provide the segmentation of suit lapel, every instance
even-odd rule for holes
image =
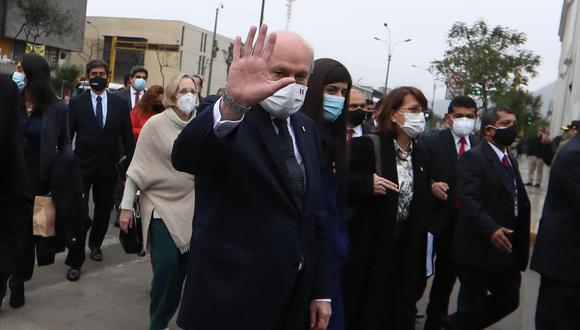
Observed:
[[[451,173],[455,173],[456,171],[456,167],[458,158],[458,154],[456,146],[455,139],[453,135],[449,129],[448,128],[445,132],[446,148],[448,154],[448,158]]]
[[[86,93],[85,101],[86,103],[85,107],[89,113],[88,116],[90,117],[94,124],[97,128],[99,127],[98,122],[96,116],[96,110],[93,106],[92,97],[91,91],[89,89]]]
[[[104,126],[103,127],[103,131],[104,131],[108,128],[109,124],[110,121],[113,114],[112,110],[113,108],[111,104],[111,94],[107,91],[104,92],[107,93],[107,108],[106,117],[104,118],[105,122]],[[102,114],[105,116],[105,113]]]
[[[396,164],[396,160],[395,149],[393,139],[383,134],[380,134],[381,145],[381,149],[382,165],[383,172],[381,176],[399,185],[398,178],[398,174]]]
[[[508,191],[513,192],[513,184],[509,182],[509,180],[505,172],[505,170],[496,153],[493,149],[488,143],[484,142],[483,148],[484,154],[485,152],[486,157],[491,164],[499,179],[502,184]],[[515,171],[515,165],[512,161],[512,165]]]
[[[255,106],[250,113],[257,124],[259,133],[262,137],[262,141],[275,166],[275,170],[282,183],[291,203],[298,209],[292,197],[290,186],[290,180],[288,172],[288,168],[282,154],[278,136],[274,128],[270,115],[259,106]]]

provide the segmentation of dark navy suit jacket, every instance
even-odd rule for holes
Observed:
[[[250,329],[254,330],[287,329],[308,329],[309,302],[314,299],[330,298],[329,288],[331,263],[321,180],[320,143],[314,122],[300,112],[291,116],[297,144],[304,163],[306,179],[306,194],[303,212],[298,208],[291,195],[287,168],[270,115],[259,106],[255,106],[232,133],[223,142],[215,134],[212,108],[204,110],[181,132],[174,145],[172,158],[175,169],[195,175],[196,203],[193,222],[193,230],[186,283],[178,321],[179,326],[186,329]],[[302,256],[305,264],[302,272],[298,270]]]

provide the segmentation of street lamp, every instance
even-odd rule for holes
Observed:
[[[436,74],[434,73],[433,66],[431,66],[428,68],[421,67],[416,65],[410,65],[414,68],[423,70],[431,74],[433,78],[433,91],[431,103],[431,111],[434,111],[434,102],[437,84]]]
[[[86,19],[87,24],[91,26],[95,29],[97,37],[97,49],[96,53],[97,59],[99,58],[100,42],[100,34],[98,29],[91,21],[87,20]]]
[[[412,41],[410,38],[399,41],[392,44],[391,33],[387,23],[383,23],[384,27],[387,29],[388,35],[388,41],[386,41],[380,38],[376,37],[373,38],[376,40],[385,43],[387,46],[388,57],[387,66],[387,70],[385,80],[385,96],[387,93],[388,85],[388,81],[390,69],[390,65],[394,49],[398,44],[405,43]]]

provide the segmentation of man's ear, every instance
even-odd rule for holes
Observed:
[[[451,115],[448,113],[447,112],[444,116],[443,122],[444,122],[446,128],[450,128],[452,127],[452,123],[453,121]]]

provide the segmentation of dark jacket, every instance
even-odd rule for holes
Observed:
[[[69,101],[70,114],[69,119],[71,137],[76,137],[74,152],[81,168],[81,172],[83,177],[98,176],[107,179],[113,179],[117,177],[115,166],[120,159],[122,154],[119,141],[121,141],[124,151],[130,164],[134,149],[134,140],[130,117],[130,108],[126,101],[117,95],[107,92],[107,115],[105,127],[101,130],[98,125],[93,107],[90,90],[74,98]]]
[[[576,285],[580,284],[580,202],[578,198],[580,194],[580,136],[576,136],[570,140],[559,152],[555,159],[550,172],[550,179],[531,264],[531,268],[544,276]]]
[[[525,141],[525,146],[526,154],[533,156],[540,157],[538,158],[543,158],[546,152],[551,148],[550,144],[543,144],[541,140],[541,138],[536,135],[534,135],[530,137]]]
[[[459,176],[458,185],[461,208],[455,236],[454,254],[458,263],[480,270],[491,272],[495,271],[524,270],[527,266],[529,250],[530,224],[530,204],[526,190],[523,184],[516,160],[510,157],[517,185],[518,207],[518,217],[514,218],[514,200],[513,183],[509,182],[504,166],[488,142],[483,142],[466,152],[459,162]],[[514,230],[511,240],[513,247],[513,253],[505,253],[498,250],[491,244],[491,235],[502,226]]]
[[[414,176],[414,193],[409,217],[406,221],[403,242],[404,256],[394,256],[394,226],[398,205],[398,194],[389,189],[385,195],[378,196],[373,194],[373,175],[376,171],[375,155],[372,141],[367,137],[354,138],[351,145],[349,187],[348,192],[349,206],[357,210],[352,217],[348,219],[349,237],[349,252],[343,274],[343,292],[347,329],[363,329],[368,330],[383,329],[382,319],[386,311],[393,303],[404,306],[409,313],[409,318],[413,318],[413,309],[419,287],[424,280],[426,272],[425,266],[426,246],[426,225],[429,215],[431,196],[426,152],[420,144],[413,143],[412,161]],[[393,139],[380,134],[383,177],[398,184],[398,177],[396,165],[396,156]],[[404,292],[408,292],[408,296],[395,298],[389,296],[388,287],[394,279],[389,277],[395,269],[401,274],[405,274],[404,279],[396,285]],[[405,261],[402,263],[394,263],[395,258]],[[394,302],[388,299],[401,299]]]
[[[27,188],[28,186],[22,150],[22,136],[19,115],[19,95],[17,86],[9,79],[0,76],[0,154],[2,158],[0,165],[0,207],[0,254],[11,251],[16,251],[22,239],[25,221],[28,221],[31,210],[32,200]],[[0,260],[0,267],[7,267],[2,260]]]
[[[129,108],[131,109],[133,108],[132,104],[131,95],[131,87],[127,87],[129,88],[125,88],[115,93],[112,93],[120,97],[125,100],[128,104]],[[141,94],[141,98],[142,97],[145,95]]]
[[[454,230],[456,216],[455,218],[453,214],[456,210],[458,166],[458,154],[454,137],[449,129],[443,129],[432,133],[421,138],[420,143],[426,148],[428,155],[428,164],[431,166],[429,171],[431,183],[436,182],[444,182],[448,184],[449,188],[447,192],[448,197],[445,202],[433,196],[433,204],[432,212],[428,226],[429,231],[437,237],[440,237],[450,230]],[[474,136],[470,135],[469,140],[472,148],[476,146],[478,142]]]
[[[299,111],[291,119],[300,152],[304,161],[306,181],[305,205],[302,213],[291,196],[288,171],[270,115],[259,106],[255,106],[225,141],[218,139],[213,130],[213,112],[209,109],[200,112],[180,134],[174,144],[172,158],[175,169],[196,175],[196,204],[187,278],[178,319],[179,326],[186,329],[237,329],[270,330],[283,314],[286,318],[285,329],[298,330],[307,328],[310,301],[319,298],[329,298],[330,262],[326,216],[321,187],[320,143],[315,123]],[[302,256],[305,264],[300,276],[297,268]]]

